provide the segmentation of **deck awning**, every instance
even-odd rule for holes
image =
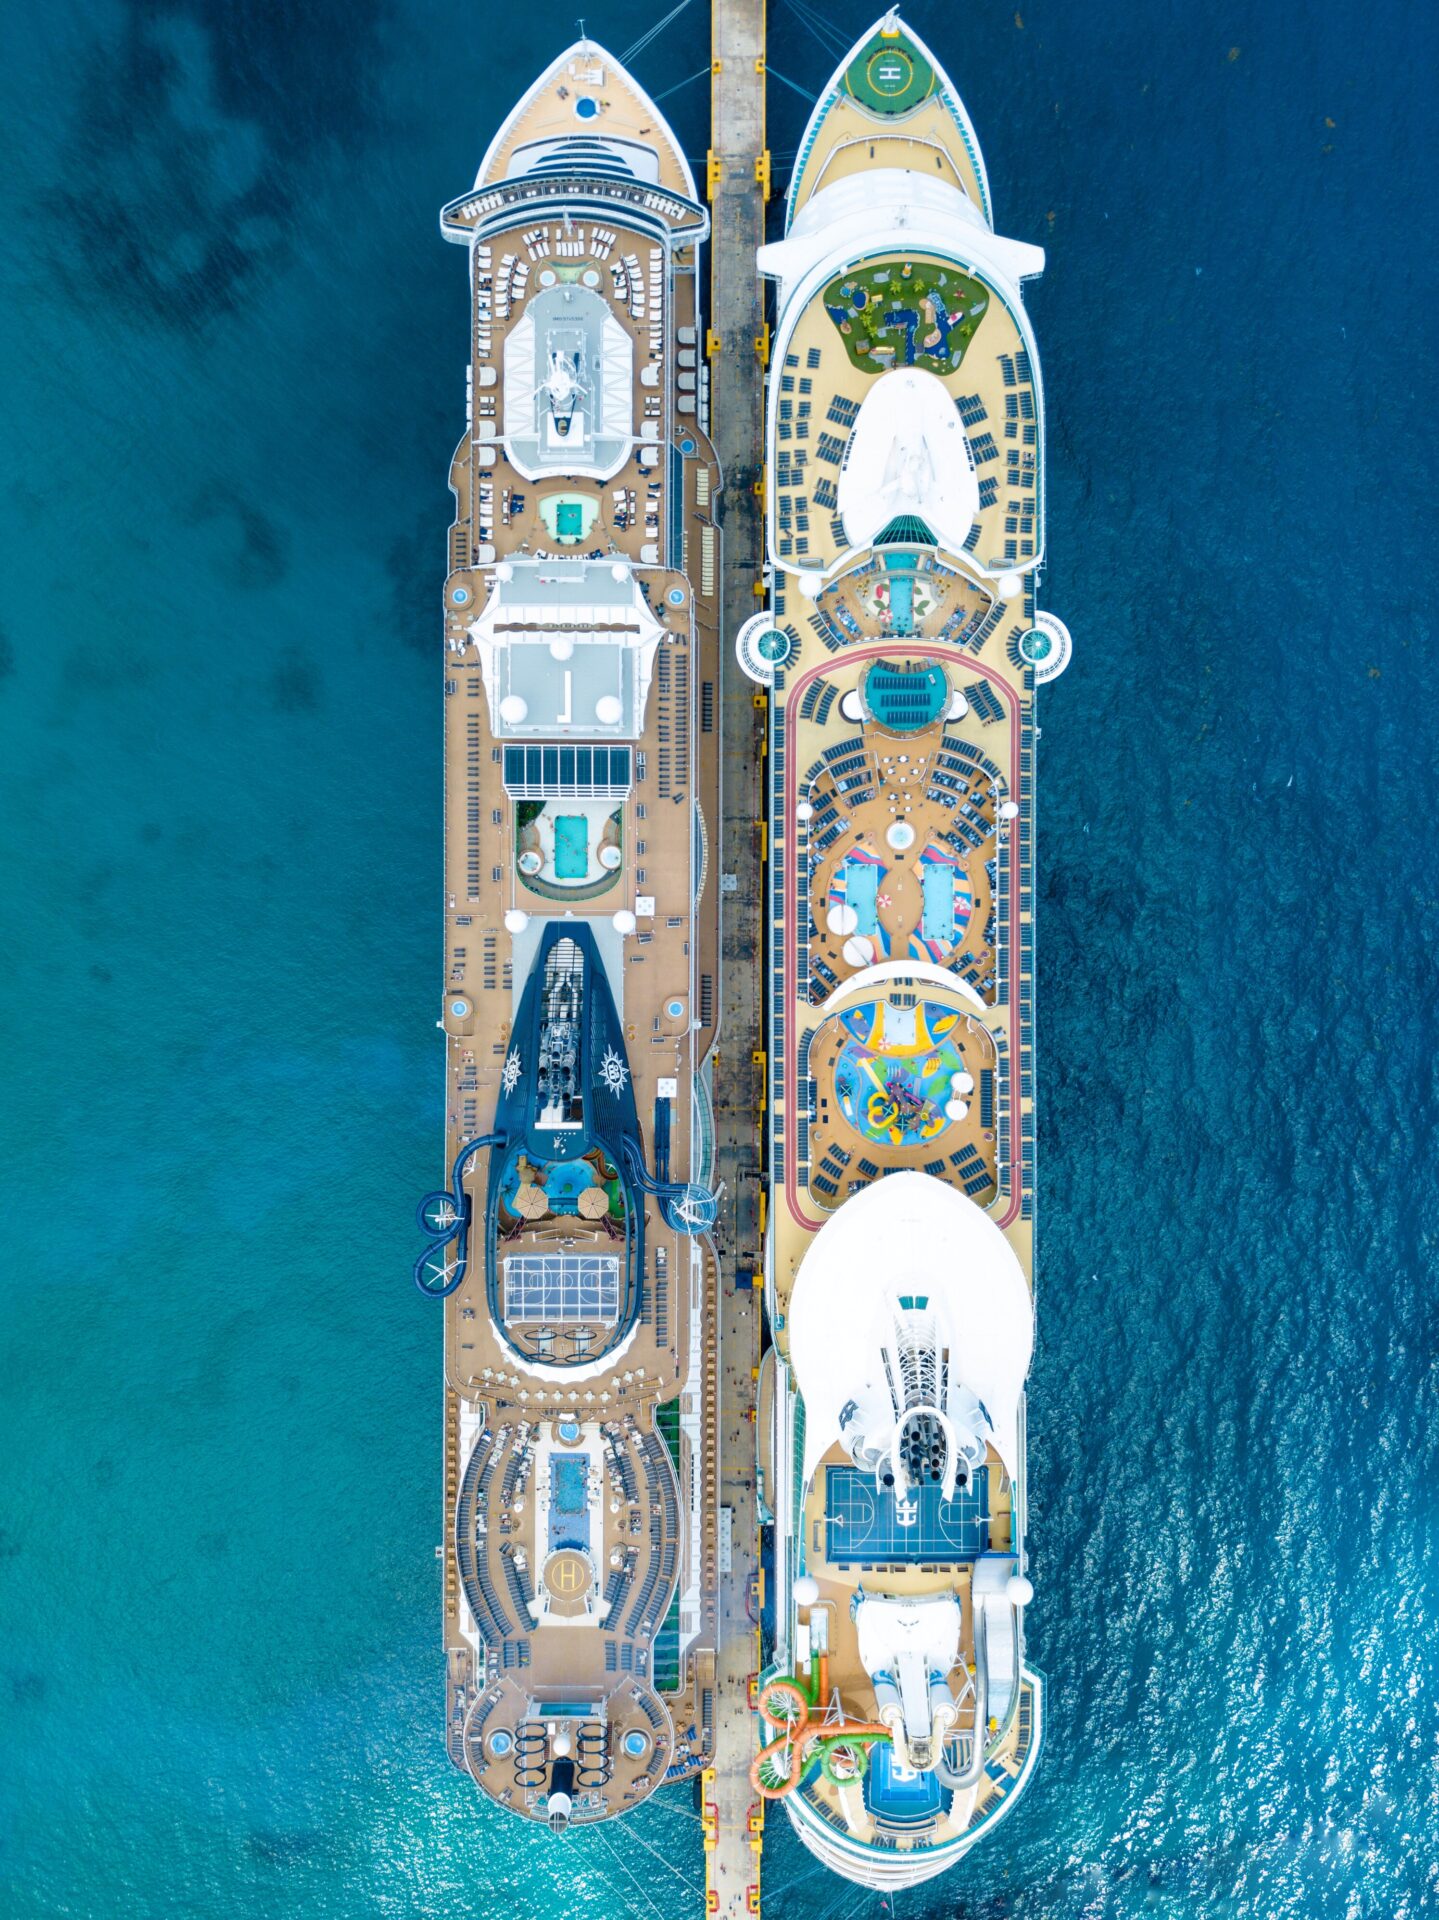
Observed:
[[[939,377],[920,368],[904,367],[882,374],[867,391],[855,422],[838,485],[838,506],[851,545],[864,548],[898,522],[919,521],[930,545],[936,543],[952,551],[962,550],[979,509],[979,485],[974,457],[952,397]]]
[[[906,1170],[886,1176],[854,1195],[822,1226],[801,1263],[787,1317],[791,1362],[805,1406],[805,1484],[841,1434],[841,1413],[852,1402],[884,1394],[882,1350],[897,1298],[923,1296],[950,1334],[949,1363],[961,1384],[981,1402],[990,1422],[993,1446],[1011,1477],[1020,1469],[1019,1410],[1033,1347],[1033,1302],[1020,1262],[996,1222],[962,1192],[923,1172]]]

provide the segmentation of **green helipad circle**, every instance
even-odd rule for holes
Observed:
[[[874,33],[847,66],[845,81],[848,90],[861,106],[885,117],[907,113],[922,103],[934,89],[935,77],[930,63],[897,26]]]
[[[908,53],[899,48],[883,48],[871,55],[867,63],[866,77],[874,92],[882,97],[893,98],[904,94],[914,80],[914,64]]]

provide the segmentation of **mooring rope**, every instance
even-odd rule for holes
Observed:
[[[683,13],[690,4],[690,0],[678,0],[678,4],[642,35],[621,56],[621,64],[627,67],[642,52],[663,32],[665,28]]]
[[[657,104],[667,98],[674,93],[700,79],[709,77],[712,69],[708,65],[687,78],[671,85],[662,91],[651,96],[652,101]]]
[[[771,65],[767,64],[766,69],[767,77],[780,82],[789,88],[810,104],[814,103],[817,98],[815,93],[786,77]]]
[[[827,52],[837,59],[843,57],[849,50],[849,45],[840,30],[836,28],[805,0],[784,0],[793,13]]]

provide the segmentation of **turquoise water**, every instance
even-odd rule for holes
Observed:
[[[440,1752],[438,1322],[410,1286],[414,1199],[440,1171],[438,598],[465,357],[464,258],[437,241],[436,208],[467,183],[498,116],[570,30],[569,18],[377,0],[278,8],[55,2],[9,10],[0,85],[5,154],[0,747],[5,1394],[0,1399],[0,1908],[8,1920],[457,1915],[519,1920],[698,1913],[699,1831],[685,1791],[646,1807],[626,1832],[553,1843],[485,1810]],[[1435,918],[1434,257],[1426,234],[1433,12],[1387,0],[1365,10],[1060,4],[913,8],[970,99],[1003,225],[1051,244],[1051,271],[1031,292],[1052,409],[1049,602],[1075,629],[1076,663],[1044,705],[1041,749],[1040,1328],[1031,1413],[1032,1655],[1050,1676],[1046,1756],[1027,1802],[943,1887],[900,1897],[902,1920],[1403,1920],[1436,1909],[1436,1441]],[[872,1915],[771,1823],[767,1910],[797,1920]],[[708,63],[697,7],[636,63],[656,89]],[[818,86],[828,58],[780,4],[771,55],[787,80]],[[796,147],[805,104],[777,81],[770,101],[774,152]],[[586,16],[621,51],[653,16],[630,4]],[[667,100],[694,155],[705,151],[702,83]]]
[[[585,816],[557,816],[554,823],[555,841],[555,875],[560,880],[579,880],[585,878],[589,867],[588,844],[588,824]]]
[[[873,862],[850,858],[844,864],[844,902],[857,914],[856,933],[866,937],[873,937],[879,928],[877,902],[880,880],[885,869]]]
[[[894,575],[890,581],[890,612],[892,629],[895,634],[906,635],[912,631],[913,578],[909,575]]]
[[[921,888],[922,892],[922,934],[925,939],[938,942],[947,947],[953,942],[955,931],[955,869],[946,863],[925,860],[922,864]]]
[[[571,1163],[553,1162],[547,1167],[544,1182],[544,1189],[553,1207],[560,1211],[575,1212],[580,1194],[596,1183],[594,1170],[588,1161],[580,1160]]]
[[[586,1508],[586,1492],[588,1461],[586,1456],[556,1456],[553,1461],[552,1511],[566,1515],[583,1514]]]
[[[540,1183],[552,1209],[557,1212],[577,1213],[579,1195],[597,1182],[594,1169],[586,1159],[570,1162],[550,1162],[543,1165]],[[518,1152],[506,1175],[505,1198],[512,1212],[520,1184],[520,1161],[523,1155]]]
[[[589,1547],[590,1527],[586,1498],[588,1455],[553,1456],[553,1474],[548,1521],[549,1551],[567,1546],[585,1550]]]

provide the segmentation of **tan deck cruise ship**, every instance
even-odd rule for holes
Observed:
[[[891,13],[855,46],[823,92],[806,129],[789,192],[785,236],[759,256],[777,291],[767,410],[768,604],[736,636],[740,665],[768,694],[769,1188],[766,1300],[774,1340],[761,1379],[760,1476],[773,1527],[774,1658],[757,1684],[755,1791],[782,1804],[803,1844],[838,1873],[874,1889],[912,1885],[944,1871],[1012,1810],[1034,1770],[1042,1736],[1042,1681],[1025,1659],[1025,1386],[1033,1340],[1033,776],[1036,688],[1068,663],[1068,632],[1035,606],[1044,535],[1044,399],[1022,284],[1043,269],[1041,249],[996,234],[980,151],[961,101],[931,51]]]
[[[495,135],[471,190],[442,211],[442,233],[469,250],[471,305],[466,427],[450,471],[456,506],[444,593],[445,925],[444,1028],[447,1186],[421,1203],[420,1289],[445,1301],[443,1614],[450,1755],[494,1802],[557,1830],[614,1817],[702,1766],[713,1745],[714,1390],[700,1336],[715,1293],[708,1063],[716,1016],[716,886],[707,847],[716,812],[717,466],[707,437],[697,252],[709,225],[684,156],[654,104],[601,48],[582,40],[548,67]]]

